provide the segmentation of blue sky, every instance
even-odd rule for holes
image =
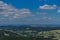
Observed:
[[[53,4],[60,6],[60,2],[59,4],[60,0],[3,0],[3,1],[16,7],[17,8],[25,8],[34,9],[32,10],[36,9],[41,5],[47,4],[51,5],[55,5]]]
[[[1,9],[1,12],[0,15],[2,15],[0,16],[0,21],[1,23],[0,24],[60,24],[60,0],[1,0],[1,2],[0,2],[0,7],[2,6],[2,8],[0,8]],[[4,10],[3,12],[2,9]],[[1,4],[3,4],[1,5]],[[2,5],[3,5],[3,6]],[[11,10],[10,10],[11,9]]]

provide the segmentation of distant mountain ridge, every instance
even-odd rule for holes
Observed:
[[[7,29],[19,31],[22,30],[27,30],[27,28],[30,28],[28,30],[30,30],[35,31],[33,30],[38,31],[44,31],[53,30],[60,29],[60,25],[3,25],[5,26],[0,26],[0,29]]]

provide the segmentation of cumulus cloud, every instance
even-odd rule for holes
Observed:
[[[32,12],[28,9],[24,8],[22,9],[18,9],[12,6],[5,3],[1,1],[0,2],[0,14],[2,18],[4,17],[5,18],[12,19],[19,18],[23,18],[33,16]]]
[[[31,14],[30,10],[26,9],[19,9],[21,10],[17,10],[19,11],[15,13],[13,17],[14,18],[24,18],[31,15]]]
[[[57,6],[55,5],[51,5],[45,4],[45,5],[38,7],[41,9],[56,9]]]
[[[60,13],[60,10],[57,10],[58,13]]]
[[[52,17],[44,17],[41,19],[46,20],[52,20]]]
[[[40,15],[47,15],[49,13],[43,12],[38,12],[35,14]]]

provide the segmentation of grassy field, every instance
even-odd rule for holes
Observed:
[[[14,31],[8,31],[8,30],[0,30],[0,40],[60,40],[60,30],[50,30],[50,31],[42,31],[42,32],[39,32],[36,35],[34,35],[34,37],[31,35],[30,34],[32,34],[32,32],[27,32],[25,34],[27,33],[28,35],[26,37],[22,34],[22,35],[19,34],[14,32]],[[28,30],[27,31],[28,31]],[[23,33],[24,33],[24,32]],[[23,35],[23,36],[22,35]],[[28,36],[29,35],[29,36]]]
[[[49,37],[53,39],[54,40],[60,40],[60,30],[50,30],[52,31],[48,31],[40,32],[37,34],[40,36],[44,36],[45,38],[49,38]]]

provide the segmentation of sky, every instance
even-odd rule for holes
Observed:
[[[60,0],[0,0],[0,24],[60,24]]]

